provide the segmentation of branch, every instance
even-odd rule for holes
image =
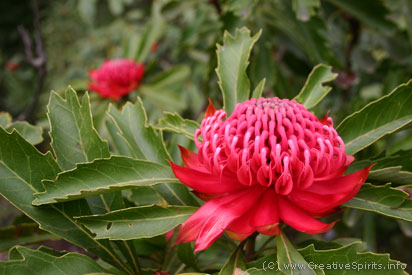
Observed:
[[[32,0],[33,11],[34,15],[34,39],[36,50],[36,56],[33,54],[32,43],[29,33],[23,26],[18,26],[18,31],[22,39],[24,46],[25,50],[26,60],[37,72],[37,76],[36,85],[32,97],[25,110],[18,116],[17,120],[27,120],[33,123],[36,121],[35,113],[43,86],[47,71],[46,70],[46,66],[47,62],[46,55],[44,49],[44,45],[43,41],[41,37],[40,28],[40,17],[38,4],[37,0]]]
[[[219,2],[219,0],[209,0],[210,3],[213,4],[218,14],[220,15],[222,14],[222,10],[221,6]]]

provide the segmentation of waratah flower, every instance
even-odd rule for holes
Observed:
[[[144,65],[128,59],[115,59],[106,61],[97,71],[91,70],[89,73],[92,80],[88,88],[94,91],[106,98],[111,98],[116,100],[131,92],[137,88],[144,74]]]
[[[224,121],[226,114],[224,110],[216,110],[210,103],[200,127],[195,134],[195,142],[198,150],[197,154],[181,147],[181,154],[185,167],[170,163],[177,178],[190,188],[200,199],[207,201],[182,226],[178,234],[177,243],[196,241],[195,251],[206,249],[224,232],[234,239],[242,240],[256,231],[268,235],[280,234],[279,225],[283,223],[308,234],[322,233],[331,229],[335,222],[328,224],[315,219],[334,213],[338,206],[354,197],[368,176],[369,167],[349,175],[343,175],[354,158],[345,154],[345,145],[333,127],[332,119],[326,116],[320,120],[294,100],[274,98],[251,99],[237,105],[233,113]]]

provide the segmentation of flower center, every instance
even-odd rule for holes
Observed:
[[[260,184],[269,187],[274,187],[277,193],[285,195],[291,192],[294,186],[305,189],[311,185],[315,179],[320,180],[327,177],[332,173],[340,171],[346,162],[343,142],[333,127],[320,122],[315,115],[306,110],[304,106],[293,100],[275,98],[268,98],[252,99],[237,105],[232,115],[223,121],[226,114],[223,110],[218,110],[213,116],[205,118],[196,133],[196,144],[199,151],[199,158],[208,170],[215,174],[220,174],[226,169],[236,174],[238,180],[241,184],[248,185]],[[199,143],[198,138],[201,134],[204,142]]]

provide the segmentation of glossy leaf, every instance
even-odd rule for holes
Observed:
[[[123,155],[121,156],[133,157],[134,154],[133,154],[124,138],[119,135],[118,133],[118,129],[116,125],[113,120],[109,119],[106,119],[105,123],[108,134],[109,134],[112,153]]]
[[[125,104],[121,111],[119,111],[112,105],[110,105],[108,113],[109,117],[117,129],[117,135],[120,136],[127,145],[129,150],[133,155],[133,157],[137,159],[148,160],[160,163],[167,164],[167,159],[170,159],[164,144],[161,133],[147,124],[147,117],[142,102],[139,98],[134,105],[129,102]]]
[[[5,261],[0,262],[0,273],[3,274],[17,275],[26,274],[53,274],[58,275],[63,274],[68,275],[73,274],[75,269],[76,274],[88,274],[92,273],[107,274],[110,272],[100,266],[92,259],[84,255],[76,253],[66,253],[61,256],[55,256],[45,252],[37,250],[32,250],[28,248],[20,246],[14,247],[10,253],[13,254],[13,260]]]
[[[250,97],[254,98],[258,98],[262,97],[262,95],[264,88],[266,80],[265,78],[261,80],[255,88],[253,92],[252,91],[252,96]]]
[[[194,253],[194,249],[191,244],[192,243],[181,243],[176,246],[176,252],[178,257],[180,261],[188,266],[196,270],[200,269],[198,267],[196,255]]]
[[[64,99],[54,92],[51,93],[50,100],[48,106],[48,117],[51,125],[50,136],[53,138],[51,144],[56,155],[57,162],[65,170],[71,169],[75,167],[76,163],[91,161],[97,158],[102,158],[110,156],[109,150],[107,142],[102,141],[93,125],[90,108],[89,96],[86,93],[80,103],[74,90],[69,87],[66,91]]]
[[[244,261],[243,250],[243,245],[240,245],[231,255],[220,271],[218,275],[232,275],[242,273],[246,268]]]
[[[360,249],[362,245],[360,242],[347,245],[339,248],[326,250],[316,250],[313,244],[299,250],[299,252],[304,257],[306,261],[312,263],[312,268],[319,271],[323,270],[325,274],[330,274],[334,273],[339,274],[343,274],[347,271],[347,274],[357,274],[359,273],[367,275],[368,274],[372,275],[379,274],[389,274],[393,275],[400,274],[404,275],[407,274],[402,268],[406,268],[406,264],[400,263],[399,261],[391,260],[388,254],[380,254],[369,252],[361,252]]]
[[[322,85],[326,82],[329,82],[333,80],[337,77],[337,74],[332,72],[332,67],[322,64],[318,64],[320,65],[315,66],[309,75],[306,81],[304,86],[298,95],[294,99],[298,102],[302,104],[308,109],[312,108],[318,104],[332,89],[330,86],[326,86]]]
[[[412,149],[407,151],[399,151],[393,154],[394,155],[376,157],[369,160],[365,160],[356,162],[350,166],[350,171],[357,171],[371,164],[375,164],[372,168],[369,174],[368,179],[378,181],[395,183],[400,184],[410,184],[412,181]]]
[[[403,84],[394,89],[391,93],[376,100],[370,103],[358,111],[348,116],[341,122],[337,128],[339,134],[345,143],[346,148],[345,151],[347,154],[352,155],[370,145],[386,135],[392,133],[406,125],[412,122],[412,108],[409,107],[412,105],[412,80],[405,84]]]
[[[312,270],[308,269],[309,265],[304,258],[289,241],[286,236],[282,231],[280,234],[276,236],[277,252],[277,259],[279,270],[286,274],[294,275],[303,274],[317,274]]]
[[[90,215],[91,212],[86,202],[82,200],[75,202],[54,206],[36,207],[31,204],[33,197],[33,193],[44,191],[41,180],[46,179],[53,180],[61,170],[50,153],[43,154],[26,141],[15,131],[10,134],[0,128],[0,167],[0,194],[4,197],[25,214],[39,224],[39,228],[59,236],[117,266],[122,267],[122,264],[112,250],[108,243],[94,240],[93,235],[80,225],[75,222],[71,215]]]
[[[12,122],[12,118],[9,113],[4,112],[0,112],[0,127],[2,127],[8,131],[8,132],[12,132],[13,130],[14,129],[18,131],[22,137],[26,139],[29,142],[34,145],[41,143],[43,141],[43,137],[42,135],[43,131],[41,127],[36,126],[32,125],[25,121],[20,121]]]
[[[183,135],[192,140],[194,140],[194,136],[195,132],[196,129],[200,128],[200,124],[198,122],[191,120],[187,119],[183,119],[179,114],[175,113],[167,113],[166,111],[164,118],[161,118],[156,126],[159,130],[171,132]]]
[[[162,110],[169,111],[175,111],[182,110],[187,107],[187,105],[184,94],[182,91],[186,89],[185,85],[185,81],[190,75],[190,68],[186,65],[178,65],[167,70],[147,79],[148,80],[144,84],[140,86],[139,91],[144,97],[146,99],[153,103]]]
[[[149,160],[161,164],[166,164],[168,167],[167,159],[171,159],[164,144],[163,139],[162,132],[155,129],[147,123],[147,117],[142,101],[138,98],[137,102],[134,105],[130,103],[126,103],[121,112],[111,105],[108,114],[111,121],[112,127],[116,127],[117,131],[116,136],[114,128],[111,131],[113,139],[120,139],[116,143],[123,150],[131,153],[133,158],[144,160]],[[170,181],[162,181],[165,185],[157,185],[153,187],[165,198],[168,203],[178,205],[197,205],[195,200],[186,188],[180,184],[172,183]]]
[[[83,224],[94,233],[96,234],[96,239],[127,240],[152,237],[164,234],[176,227],[178,225],[182,223],[192,214],[198,209],[194,207],[178,206],[161,207],[154,205],[148,205],[150,206],[145,206],[122,209],[105,214],[88,216],[78,218],[78,222]]]
[[[76,169],[65,172],[59,174],[56,180],[50,181],[43,181],[45,191],[36,193],[33,205],[39,205],[74,200],[91,196],[138,186],[147,186],[162,183],[172,182],[176,180],[169,166],[148,161],[142,160],[137,160],[125,157],[117,156],[113,156],[108,159],[95,160],[94,162],[77,165]]]
[[[152,204],[161,205],[167,205],[167,203],[153,187],[154,186],[139,186],[141,187],[137,187],[129,189],[123,191],[123,193],[127,198],[130,202],[132,202],[137,206],[148,205]]]
[[[71,169],[75,167],[77,163],[89,162],[95,159],[108,158],[110,155],[108,144],[100,138],[94,126],[91,113],[89,97],[87,93],[84,95],[81,104],[75,91],[70,86],[66,91],[64,99],[54,92],[51,93],[48,108],[48,115],[50,126],[50,135],[52,139],[51,145],[55,153],[59,165],[65,170]],[[124,207],[120,193],[113,193],[88,199],[89,206],[94,214],[103,213]]]
[[[246,72],[247,67],[249,63],[249,57],[253,46],[259,38],[261,32],[259,32],[253,36],[247,28],[236,29],[234,37],[229,32],[225,31],[223,38],[223,45],[217,45],[217,54],[218,64],[216,70],[218,78],[218,83],[223,96],[223,107],[228,114],[232,113],[237,103],[242,102],[249,99],[250,91],[250,82]]]
[[[0,112],[0,127],[4,127],[3,128],[7,127],[7,125],[11,123],[12,119],[11,115],[9,113],[5,112]]]
[[[409,194],[403,191],[399,188],[393,188],[388,184],[380,186],[376,186],[369,184],[364,184],[364,185],[357,195],[351,200],[343,205],[346,207],[353,208],[374,212],[393,218],[411,222],[412,220],[412,201],[409,197]]]

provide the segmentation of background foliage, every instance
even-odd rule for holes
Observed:
[[[142,267],[149,272],[159,270],[174,272],[231,272],[242,253],[234,242],[223,239],[204,252],[194,255],[190,243],[171,247],[172,241],[166,241],[164,234],[193,213],[199,203],[174,177],[167,165],[165,158],[180,159],[176,143],[193,148],[193,133],[210,97],[217,107],[232,110],[235,103],[257,95],[297,98],[321,118],[329,109],[338,131],[358,161],[351,167],[352,171],[376,162],[365,186],[355,199],[346,204],[347,208],[335,216],[342,219],[333,230],[313,240],[288,228],[277,240],[278,261],[282,262],[290,252],[298,260],[309,261],[326,253],[344,254],[361,262],[364,251],[391,254],[391,258],[412,265],[412,206],[411,202],[412,166],[411,94],[412,56],[412,4],[407,0],[378,1],[374,0],[271,0],[187,0],[150,1],[116,0],[69,0],[65,1],[39,1],[40,25],[38,29],[30,1],[0,1],[0,110],[8,113],[0,113],[1,139],[1,178],[14,177],[0,202],[4,210],[0,214],[0,251],[3,259],[15,260],[0,266],[0,271],[36,269],[36,263],[22,263],[21,259],[37,257],[62,268],[72,261],[82,262],[83,273],[138,272],[134,259],[138,258]],[[141,86],[125,100],[110,103],[93,93],[87,94],[88,70],[99,66],[104,60],[125,57],[144,62],[147,71]],[[47,70],[45,77],[39,77],[39,69],[29,62],[17,26],[23,26],[31,36],[35,53],[35,28],[40,30]],[[259,236],[257,240],[258,257],[274,257],[275,240],[266,244],[267,237]],[[164,219],[163,226],[145,223],[140,220],[146,215]],[[222,47],[232,48],[239,58],[236,62],[222,51]],[[259,260],[245,265],[251,273],[260,271]],[[78,254],[62,254],[61,250],[85,253],[84,247],[93,258]],[[108,171],[107,175],[89,175],[90,167],[95,171]],[[34,97],[38,97],[34,110],[26,113]],[[67,178],[77,178],[79,183],[74,189]],[[376,255],[375,261],[389,261],[386,256]],[[36,169],[42,173],[26,174],[24,169]],[[52,149],[56,160],[51,153],[39,154],[30,143],[44,153]],[[123,217],[134,217],[131,224],[123,222]],[[29,143],[23,140],[13,129],[17,129]],[[240,74],[231,80],[232,71]],[[39,95],[34,91],[41,82]],[[26,167],[17,168],[18,163],[25,163]],[[34,126],[18,120],[29,120]],[[53,190],[56,181],[61,188]],[[221,62],[231,65],[222,68]],[[16,210],[9,202],[25,213]]]

